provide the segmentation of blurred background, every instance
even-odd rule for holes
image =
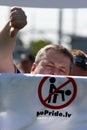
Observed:
[[[13,56],[16,63],[23,59],[24,55],[30,55],[34,57],[30,58],[34,60],[34,58],[38,50],[45,45],[52,43],[57,44],[62,44],[68,48],[71,49],[80,49],[86,53],[87,53],[87,13],[87,9],[85,8],[65,8],[61,9],[53,8],[36,8],[22,7],[25,12],[27,16],[28,24],[20,31],[18,36],[16,45]],[[0,28],[2,28],[5,24],[9,17],[9,12],[11,7],[7,6],[0,6],[0,19],[1,17],[0,24]]]

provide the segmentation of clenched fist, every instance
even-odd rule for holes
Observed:
[[[25,13],[22,8],[18,7],[13,7],[10,12],[10,18],[9,23],[11,28],[10,29],[10,36],[13,37],[14,37],[15,33],[19,30],[23,28],[27,23],[27,17]]]

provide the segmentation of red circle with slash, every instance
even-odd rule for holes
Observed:
[[[72,102],[75,98],[77,93],[77,86],[73,78],[69,77],[66,77],[68,80],[58,87],[55,91],[50,94],[49,95],[47,98],[43,99],[42,92],[43,85],[48,78],[51,78],[48,76],[46,77],[44,77],[41,81],[38,88],[38,95],[41,102],[45,107],[53,109],[61,109],[68,106],[68,105],[72,103]],[[73,92],[72,96],[69,101],[59,106],[54,106],[47,103],[46,102],[49,98],[59,90],[64,87],[68,84],[71,83],[72,83],[73,87]]]

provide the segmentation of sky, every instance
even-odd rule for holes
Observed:
[[[22,38],[26,45],[29,41],[36,39],[47,39],[52,41],[53,42],[57,43],[59,39],[58,38],[58,32],[60,28],[60,23],[61,23],[61,32],[66,35],[63,36],[65,36],[68,34],[73,34],[87,37],[87,10],[86,8],[78,9],[62,9],[62,23],[61,21],[59,24],[59,16],[60,11],[59,9],[35,8],[28,8],[22,7],[25,12],[27,16],[27,18],[28,24],[21,30],[22,36]],[[1,16],[0,24],[0,28],[1,28],[6,24],[4,23],[8,20],[10,7],[6,6],[0,6],[0,18]],[[68,37],[65,37],[65,41],[70,40]]]

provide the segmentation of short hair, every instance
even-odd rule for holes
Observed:
[[[74,58],[74,64],[79,67],[83,70],[87,70],[87,54],[81,50],[77,49],[75,49],[70,52],[73,54]]]
[[[49,44],[51,45],[47,45],[40,49],[37,54],[35,58],[35,63],[38,64],[42,59],[45,53],[50,49],[52,49],[59,52],[64,54],[64,55],[70,59],[71,63],[70,67],[70,71],[71,71],[73,64],[73,56],[69,49],[68,49],[62,45],[58,44]]]

